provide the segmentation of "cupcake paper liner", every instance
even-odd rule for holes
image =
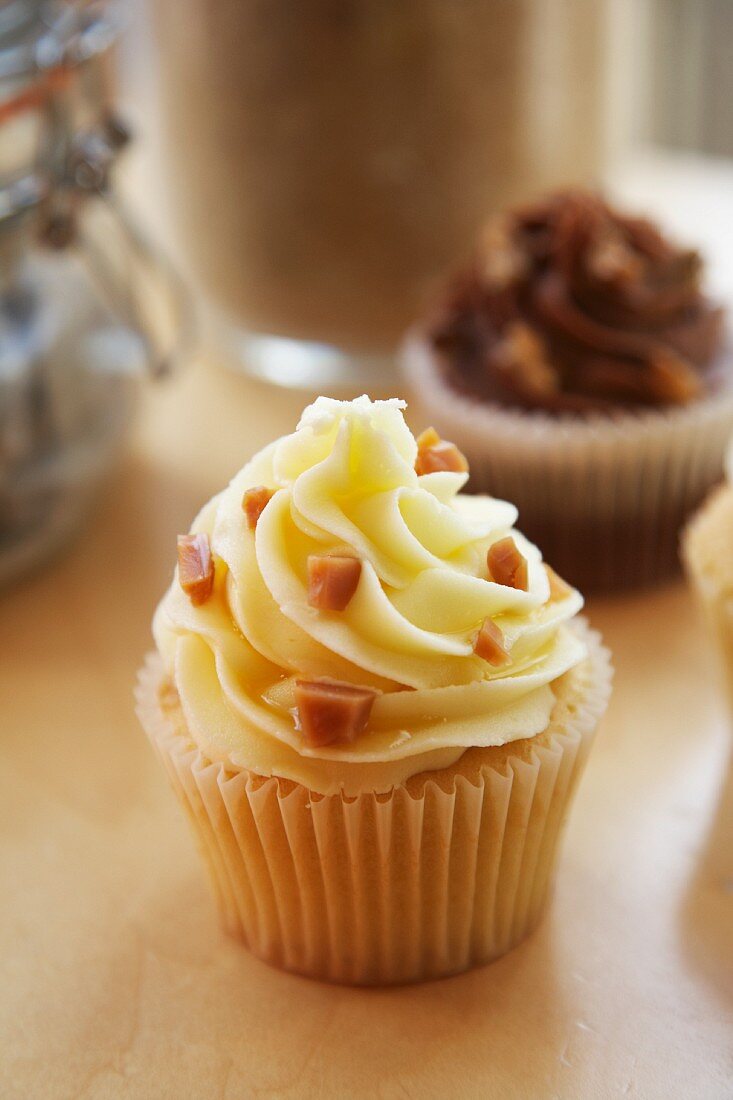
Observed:
[[[138,714],[189,817],[210,874],[224,928],[268,963],[315,978],[351,984],[403,983],[444,976],[491,961],[519,943],[537,924],[546,897],[569,804],[610,691],[610,660],[597,635],[580,624],[591,654],[580,670],[567,676],[547,731],[535,738],[489,750],[469,749],[451,769],[418,775],[386,794],[318,795],[291,781],[259,775],[209,760],[192,741],[178,706],[165,706],[165,679],[159,657],[150,656],[140,674],[137,692]]]
[[[684,407],[581,418],[512,410],[474,400],[450,388],[442,377],[435,357],[425,342],[414,336],[404,348],[403,365],[412,395],[412,423],[432,424],[440,434],[458,444],[470,463],[469,490],[510,500],[518,506],[521,531],[541,547],[546,561],[581,590],[622,588],[655,582],[678,568],[678,537],[685,521],[720,478],[727,439],[733,430],[733,380],[722,390]]]
[[[715,646],[721,657],[725,684],[727,689],[731,713],[733,716],[733,488],[726,484],[715,490],[683,533],[682,552],[686,570],[698,599]]]

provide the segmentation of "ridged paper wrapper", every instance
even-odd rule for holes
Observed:
[[[520,942],[535,926],[543,910],[572,796],[609,696],[611,675],[609,656],[596,633],[578,625],[589,646],[589,659],[559,680],[551,723],[543,734],[497,748],[467,750],[452,768],[418,774],[385,794],[318,795],[293,782],[210,761],[191,739],[179,704],[157,656],[149,657],[139,676],[137,699],[140,719],[191,822],[211,878],[224,928],[267,963],[318,979],[351,984],[406,983],[453,974],[493,960]]]
[[[682,551],[686,570],[698,599],[715,646],[721,656],[723,673],[732,715],[733,711],[733,487],[725,483],[714,491],[685,530],[682,542]]]
[[[415,335],[404,346],[402,362],[411,393],[410,405],[412,425],[432,426],[464,452],[471,466],[468,490],[512,501],[518,507],[520,530],[542,548],[543,555],[553,568],[582,591],[616,589],[651,584],[678,570],[679,531],[721,476],[726,444],[733,430],[733,361],[726,386],[685,406],[584,417],[507,409],[460,394],[445,382],[436,357],[426,341]]]

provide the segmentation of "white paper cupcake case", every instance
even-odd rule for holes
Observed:
[[[458,444],[470,463],[469,490],[513,501],[519,509],[519,527],[538,545],[554,568],[583,590],[610,589],[653,582],[674,570],[678,561],[678,539],[682,525],[721,476],[725,447],[733,429],[733,378],[724,390],[682,408],[583,419],[503,409],[460,395],[444,382],[434,356],[424,341],[415,336],[406,343],[401,361],[411,392],[410,408],[412,424],[433,425],[440,434]]]
[[[190,819],[210,873],[224,927],[268,963],[315,978],[353,984],[401,983],[445,976],[492,960],[519,943],[537,924],[547,893],[570,800],[610,693],[611,662],[597,635],[581,624],[592,654],[555,711],[550,729],[529,748],[512,755],[511,746],[501,767],[476,767],[472,776],[455,774],[401,786],[384,795],[364,794],[355,798],[317,795],[298,785],[212,762],[193,744],[176,707],[177,720],[161,706],[162,667],[158,658],[150,656],[141,672],[137,690],[138,714]]]

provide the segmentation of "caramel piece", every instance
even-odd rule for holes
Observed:
[[[442,440],[434,428],[430,427],[421,433],[417,440],[418,452],[415,464],[415,470],[418,476],[439,471],[462,472],[467,472],[469,467],[466,458],[453,443]]]
[[[502,630],[488,617],[483,623],[477,635],[474,645],[474,653],[493,666],[500,667],[510,662],[510,656],[505,647]]]
[[[591,243],[587,257],[587,263],[590,273],[603,282],[622,284],[627,284],[643,279],[644,265],[641,255],[634,250],[629,240],[617,229],[612,224],[602,231],[597,240]]]
[[[416,439],[418,451],[434,446],[440,443],[441,439],[434,427],[430,426],[423,431]]]
[[[322,610],[342,611],[347,607],[357,588],[361,574],[362,564],[359,559],[344,555],[310,555],[307,562],[308,582],[308,601],[311,606]]]
[[[366,727],[377,692],[371,688],[355,686],[338,681],[322,680],[313,681],[297,680],[295,692],[299,727],[307,744],[313,747],[325,746],[334,742],[352,742]]]
[[[544,340],[525,323],[517,321],[509,324],[493,349],[492,358],[493,365],[498,375],[510,391],[529,398],[539,400],[557,393],[560,387],[560,380],[557,372],[550,360]]]
[[[482,283],[495,293],[515,286],[528,274],[529,264],[528,258],[512,237],[511,227],[508,219],[497,218],[488,224],[483,231],[479,240],[478,253],[479,277]]]
[[[262,486],[257,486],[246,491],[243,496],[242,503],[242,507],[246,516],[248,527],[253,530],[255,529],[260,516],[269,501],[274,495],[275,491]]]
[[[694,368],[677,354],[658,348],[650,358],[648,365],[650,391],[653,397],[665,404],[684,405],[701,395],[703,388],[702,380]]]
[[[526,591],[528,587],[528,566],[527,561],[517,548],[512,537],[508,536],[492,544],[487,553],[487,565],[490,578],[497,583]]]
[[[208,536],[204,533],[177,536],[177,546],[179,581],[182,589],[188,596],[194,606],[198,606],[209,600],[213,587],[215,570]]]
[[[544,566],[548,579],[550,587],[549,603],[562,600],[568,597],[574,591],[550,566],[545,563]]]

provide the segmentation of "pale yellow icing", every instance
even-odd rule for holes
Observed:
[[[450,766],[468,746],[491,746],[538,734],[547,727],[554,702],[552,683],[585,657],[585,646],[567,624],[583,604],[578,592],[549,603],[549,585],[539,551],[513,528],[517,515],[514,505],[491,498],[460,495],[468,475],[442,471],[418,477],[413,468],[418,447],[404,420],[401,401],[373,402],[364,397],[350,403],[320,398],[306,410],[296,431],[259,452],[202,511],[191,529],[209,534],[216,563],[214,594],[204,605],[194,607],[175,579],[155,614],[156,643],[174,680],[191,733],[207,755],[263,774],[289,778],[321,793],[383,791],[421,771]],[[295,720],[295,679],[329,677],[379,690],[367,729],[352,743],[314,748],[306,745]],[[307,555],[340,550],[359,555],[363,565],[357,590],[344,612],[324,612],[308,605]],[[487,578],[487,547],[510,532],[529,563],[528,591],[498,585]],[[496,669],[473,653],[475,633],[488,615],[501,627],[512,658],[509,665]],[[241,506],[245,489],[261,485],[277,490],[252,531]]]

